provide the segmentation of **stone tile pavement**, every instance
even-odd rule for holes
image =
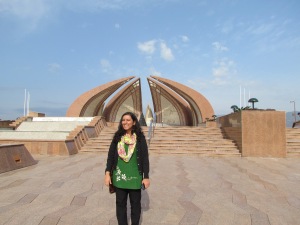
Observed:
[[[141,224],[146,225],[211,225],[293,225],[300,224],[300,158],[287,158],[283,159],[267,158],[242,158],[236,157],[228,158],[205,158],[188,156],[150,155],[151,171],[151,187],[142,193],[142,211]],[[33,166],[0,174],[0,224],[11,225],[96,225],[117,224],[115,216],[115,196],[109,194],[107,188],[103,184],[106,155],[97,153],[78,153],[80,154],[65,157],[59,156],[49,156],[33,155],[38,160],[38,164]]]

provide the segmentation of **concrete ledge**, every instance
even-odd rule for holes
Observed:
[[[58,131],[54,132],[44,131],[46,132],[40,131],[18,131],[6,132],[2,131],[1,133],[0,131],[0,139],[15,140],[30,140],[34,139],[39,140],[65,140],[69,134],[69,132],[60,132]]]
[[[82,122],[90,122],[95,118],[93,117],[33,117],[32,120],[34,122],[60,122],[58,121],[65,122],[75,122],[73,121]]]
[[[68,132],[72,131],[74,129],[78,126],[85,126],[89,124],[91,122],[81,121],[41,121],[29,122],[25,121],[24,123],[23,121],[17,129],[17,131],[59,131],[64,132],[62,131]]]
[[[21,168],[37,164],[37,163],[33,158],[27,149],[23,144],[0,144],[0,173],[2,173]]]
[[[72,155],[78,153],[78,147],[77,147],[74,139],[70,140],[20,140],[14,139],[16,140],[0,140],[0,144],[3,143],[14,143],[21,144],[25,145],[25,146],[31,154],[52,155]]]

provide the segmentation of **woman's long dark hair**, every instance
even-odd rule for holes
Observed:
[[[137,138],[138,141],[140,137],[144,136],[144,135],[141,128],[140,124],[135,114],[131,112],[125,112],[122,116],[119,123],[118,128],[118,129],[114,135],[113,140],[114,142],[118,142],[120,141],[122,136],[126,134],[126,130],[123,129],[122,122],[123,118],[125,115],[129,115],[132,119],[135,124],[132,128],[132,134],[136,132]]]

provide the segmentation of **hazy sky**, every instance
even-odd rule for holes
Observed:
[[[148,0],[0,0],[0,119],[14,119],[23,115],[25,89],[30,93],[30,110],[44,113],[48,116],[64,116],[68,108],[79,95],[95,87],[120,78],[134,75],[141,78],[144,109],[152,101],[146,77],[155,75],[170,79],[188,86],[203,94],[211,103],[217,115],[231,113],[231,105],[246,106],[249,95],[259,100],[255,107],[263,109],[270,108],[282,111],[293,111],[293,103],[289,102],[295,99],[296,105],[300,107],[300,0]],[[244,105],[244,91],[246,101]],[[242,98],[239,97],[242,89]]]

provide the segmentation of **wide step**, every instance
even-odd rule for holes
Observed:
[[[150,153],[161,154],[191,155],[200,156],[241,156],[241,155],[235,144],[232,140],[224,139],[222,133],[221,129],[217,128],[195,127],[187,127],[184,126],[180,127],[155,127],[154,137],[152,137],[149,148]]]
[[[223,138],[222,131],[218,128],[194,127],[156,127],[149,146],[149,154],[165,154],[184,155],[207,156],[215,156],[219,157],[230,156],[241,156],[241,154],[237,148],[236,144],[231,140]],[[89,139],[85,145],[81,149],[82,152],[98,152],[107,154],[112,138],[117,128],[113,127],[105,127],[98,137]],[[287,146],[287,157],[300,157],[300,129],[286,128]],[[143,127],[145,136],[148,137],[148,127]]]
[[[300,157],[300,129],[298,128],[287,128],[286,131],[286,135],[287,143],[286,148],[287,146],[287,157]]]

